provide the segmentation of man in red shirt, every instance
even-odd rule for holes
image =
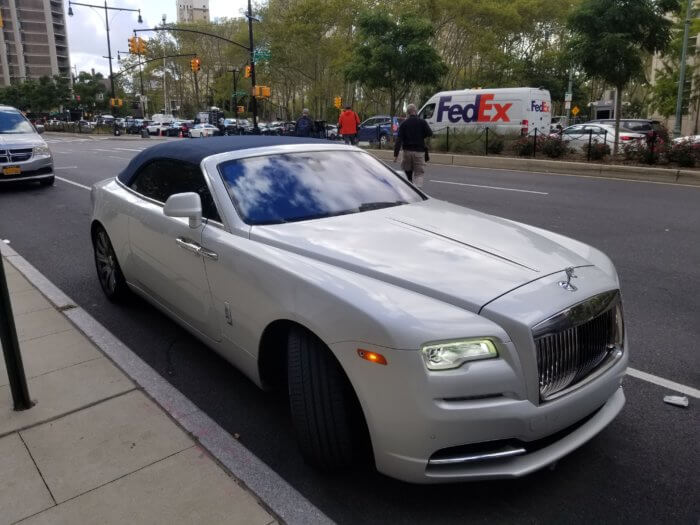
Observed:
[[[344,137],[345,144],[354,144],[357,133],[357,129],[360,122],[359,116],[352,110],[350,105],[347,105],[339,117],[338,126],[339,133]]]

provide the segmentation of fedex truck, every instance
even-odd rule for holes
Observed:
[[[536,128],[538,133],[546,134],[550,133],[551,115],[551,99],[549,91],[541,88],[522,88],[483,89],[448,91],[437,93],[430,98],[419,112],[419,116],[427,121],[434,133],[444,132],[448,127],[453,130],[483,129],[487,127],[500,133],[511,132],[533,134]]]

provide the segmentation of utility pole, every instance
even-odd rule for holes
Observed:
[[[681,136],[682,112],[682,103],[685,80],[687,51],[688,43],[689,29],[691,21],[691,13],[693,0],[687,0],[686,16],[684,26],[684,32],[680,65],[679,83],[678,87],[676,109],[674,129],[673,132],[675,137]]]
[[[565,95],[565,105],[566,119],[565,126],[570,125],[569,121],[569,117],[571,108],[573,93],[573,62],[570,66],[569,74],[568,85],[567,91]]]
[[[253,133],[258,133],[257,112],[257,99],[254,93],[254,89],[256,85],[255,68],[255,59],[253,33],[253,21],[251,0],[248,0],[248,13],[249,39],[251,82],[253,88],[251,96],[253,119]]]
[[[166,78],[167,74],[166,65],[166,59],[164,55],[163,60],[163,80],[164,102],[164,114],[169,115],[168,107],[167,88]],[[165,12],[162,16],[162,22],[164,28],[166,24],[166,15]],[[196,74],[195,76],[195,82],[196,80]]]
[[[238,117],[237,102],[237,75],[239,72],[239,68],[235,67],[231,70],[233,78],[233,94],[232,99],[233,107],[233,111],[236,118]]]

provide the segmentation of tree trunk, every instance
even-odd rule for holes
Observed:
[[[619,139],[619,133],[621,114],[623,85],[617,85],[616,88],[615,118],[615,138],[613,150],[613,159],[617,156],[618,151]]]

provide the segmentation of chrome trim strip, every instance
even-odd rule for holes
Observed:
[[[548,335],[555,334],[565,329],[573,328],[586,323],[594,319],[614,306],[621,301],[619,289],[607,291],[588,298],[561,311],[548,318],[541,321],[532,327],[532,334],[535,339]]]
[[[526,449],[521,447],[519,448],[508,448],[497,451],[459,456],[451,458],[437,459],[430,459],[427,465],[450,465],[473,462],[516,456],[526,453]]]

